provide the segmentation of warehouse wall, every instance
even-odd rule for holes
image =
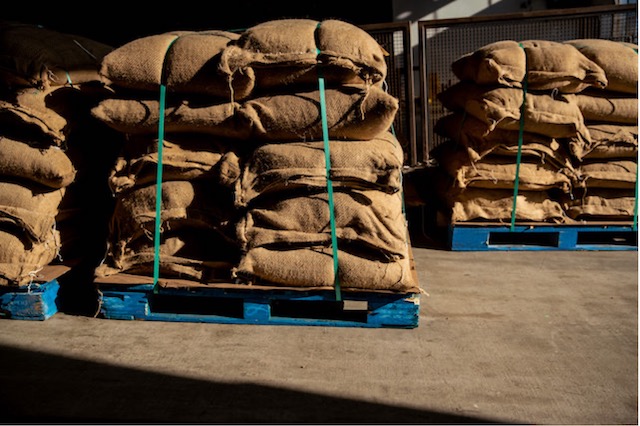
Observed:
[[[97,6],[81,2],[66,2],[60,7],[39,8],[19,2],[11,2],[3,6],[2,19],[37,24],[63,32],[83,35],[114,46],[118,46],[142,36],[174,30],[192,30],[219,29],[232,30],[245,28],[268,20],[286,18],[304,18],[317,19],[338,18],[357,25],[398,21],[413,21],[529,11],[550,8],[581,7],[593,5],[635,2],[634,0],[416,0],[389,0],[377,2],[366,1],[308,0],[293,3],[282,0],[273,1],[243,0],[227,3],[217,11],[215,5],[203,7],[201,2],[181,1],[166,8],[146,5],[142,8],[133,8],[131,1],[114,0]]]
[[[389,22],[393,20],[391,3],[387,1],[373,3],[368,1],[306,0],[302,2],[245,0],[223,3],[213,3],[209,4],[190,0],[170,3],[168,8],[147,5],[142,8],[131,8],[132,2],[114,1],[106,2],[97,7],[86,3],[75,4],[66,2],[62,6],[43,9],[14,2],[4,5],[1,19],[37,24],[63,32],[87,36],[95,40],[115,46],[143,36],[175,30],[194,30],[217,29],[229,30],[242,29],[268,20],[286,18],[307,18],[319,20],[330,18],[339,18],[357,25],[372,23]]]
[[[429,1],[419,0],[392,0],[393,21],[412,21],[412,32],[411,36],[414,53],[419,40],[417,26],[418,21],[459,18],[500,14],[526,12],[553,9],[557,9],[633,3],[637,3],[637,0],[433,0]],[[414,63],[417,63],[417,56],[414,56]]]

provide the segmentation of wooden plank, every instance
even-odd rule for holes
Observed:
[[[418,326],[420,301],[420,293],[343,292],[343,301],[337,302],[333,291],[266,290],[193,287],[189,289],[184,288],[158,287],[149,284],[129,285],[117,284],[113,285],[99,284],[101,316],[107,319],[164,321],[173,322],[194,322],[236,324],[323,326],[380,328],[414,328]]]
[[[449,246],[451,250],[456,251],[522,250],[573,250],[596,251],[610,251],[637,250],[637,232],[632,225],[619,224],[577,225],[554,225],[550,224],[530,225],[516,225],[513,229],[508,225],[497,225],[464,223],[466,224],[453,224],[449,226]]]
[[[46,320],[58,312],[57,298],[60,285],[57,279],[69,271],[72,267],[67,263],[63,264],[53,264],[45,266],[37,275],[31,284],[22,286],[12,286],[0,287],[0,318],[5,319],[34,320]]]
[[[0,318],[8,319],[27,320],[46,320],[58,312],[56,300],[59,288],[59,282],[55,279],[42,284],[36,283],[27,286],[12,288],[0,288]]]

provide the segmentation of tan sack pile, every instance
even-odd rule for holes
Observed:
[[[261,23],[238,34],[221,31],[175,32],[137,39],[105,56],[100,72],[115,94],[92,109],[94,116],[127,138],[109,181],[117,203],[110,227],[108,254],[95,274],[99,279],[122,272],[150,275],[155,258],[154,244],[159,124],[164,117],[162,204],[161,209],[160,278],[180,277],[213,285],[222,282],[266,287],[334,288],[332,244],[318,75],[325,77],[326,119],[329,139],[340,281],[342,288],[393,291],[417,291],[417,283],[411,267],[402,200],[402,149],[390,130],[399,102],[381,88],[386,75],[385,51],[362,29],[338,20],[285,19]],[[166,106],[160,109],[160,83],[166,85]]]
[[[542,40],[513,41],[507,40],[489,44],[462,56],[452,64],[452,70],[460,80],[437,95],[449,113],[437,121],[433,130],[447,140],[433,152],[443,172],[438,190],[454,222],[479,220],[505,222],[512,218],[514,189],[517,170],[518,182],[515,217],[518,221],[563,223],[586,217],[575,209],[584,200],[585,188],[628,188],[635,183],[635,158],[637,154],[637,94],[633,91],[637,84],[637,55],[629,44],[600,40],[575,40],[562,43]],[[611,66],[603,49],[619,51],[617,63]],[[521,160],[517,168],[518,141],[521,141]],[[629,219],[629,214],[616,217]],[[615,215],[607,214],[600,216],[610,218]],[[617,90],[609,90],[609,83]]]
[[[77,230],[78,219],[89,214],[99,217],[101,206],[95,203],[98,197],[95,190],[81,198],[74,198],[77,189],[87,183],[84,165],[96,172],[102,163],[87,164],[82,152],[101,151],[90,125],[99,124],[102,132],[106,128],[89,117],[91,103],[100,89],[89,87],[99,81],[98,65],[103,56],[111,50],[109,46],[78,36],[61,33],[34,25],[2,21],[0,29],[0,286],[22,286],[42,280],[42,269],[53,262],[77,260],[73,255],[87,255],[91,250],[86,244],[88,240],[82,240],[83,250],[74,250],[75,239],[70,237],[71,230]]]
[[[229,280],[231,267],[237,262],[239,252],[233,236],[232,217],[235,213],[231,188],[239,173],[238,157],[224,131],[209,131],[210,128],[228,129],[233,134],[235,124],[230,122],[236,103],[231,100],[246,98],[254,88],[255,82],[252,71],[246,68],[228,76],[219,70],[219,60],[222,52],[229,42],[238,38],[237,34],[224,31],[177,31],[136,39],[115,49],[104,57],[100,69],[101,78],[113,92],[111,97],[102,101],[92,109],[93,116],[110,127],[125,139],[107,182],[115,197],[115,206],[109,225],[106,256],[95,272],[99,278],[122,272],[153,276],[155,253],[157,174],[159,157],[160,113],[165,121],[162,148],[161,216],[160,221],[161,239],[159,246],[160,274],[164,277],[178,277],[202,281]],[[166,103],[160,112],[160,86],[166,87]]]

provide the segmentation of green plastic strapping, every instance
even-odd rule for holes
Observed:
[[[638,195],[639,191],[638,180],[638,167],[636,166],[637,170],[636,171],[635,194],[634,207],[633,230],[636,231],[638,230]]]
[[[162,193],[163,167],[163,148],[164,134],[165,116],[166,94],[166,70],[165,63],[163,63],[160,85],[159,100],[158,142],[156,184],[155,226],[154,233],[154,261],[153,274],[154,284],[153,291],[157,293],[157,288],[159,279],[160,261],[160,239],[161,227]],[[173,43],[180,37],[176,37],[169,45],[165,54],[165,59]]]
[[[328,126],[326,109],[325,88],[325,83],[321,67],[318,64],[317,68],[319,89],[320,107],[324,148],[327,189],[330,219],[333,264],[335,296],[337,301],[342,301],[341,288],[339,276],[338,245],[335,218],[335,209],[333,193],[333,186],[331,174],[331,165],[330,148]],[[316,47],[317,56],[322,52]],[[318,23],[318,28],[320,27],[320,23]]]
[[[74,88],[72,80],[68,71],[65,71],[66,76],[67,80],[67,82],[70,86],[70,87]]]
[[[519,176],[522,153],[522,149],[524,132],[524,119],[525,113],[528,76],[526,56],[526,50],[525,52],[525,75],[523,81],[523,100],[520,109],[519,134],[518,137],[518,147],[516,161],[516,169],[515,173],[513,197],[510,231],[514,231],[515,227],[517,200],[519,189]],[[519,46],[524,50],[523,44],[519,43]]]
[[[638,182],[638,168],[637,167],[636,174],[635,190],[634,211],[633,226],[633,230],[636,231],[638,230],[638,195],[639,191]],[[638,53],[638,49],[636,48],[632,48],[637,55]]]

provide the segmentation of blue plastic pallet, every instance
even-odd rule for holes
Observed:
[[[106,319],[237,324],[328,326],[380,328],[414,328],[418,326],[420,299],[418,293],[399,294],[372,292],[342,292],[343,302],[336,302],[334,291],[314,291],[243,289],[216,288],[212,287],[176,288],[158,287],[155,292],[152,284],[126,285],[119,284],[111,285],[102,283],[98,285],[100,296],[100,313]]]
[[[58,312],[58,309],[56,300],[60,286],[57,280],[55,279],[45,283],[19,287],[9,288],[0,288],[0,318],[24,320],[46,320]]]
[[[510,225],[496,225],[462,223],[449,225],[449,246],[452,251],[528,250],[583,250],[588,251],[637,250],[637,232],[632,225],[607,224],[603,225],[548,225],[544,224],[530,225],[516,225],[512,230]]]

